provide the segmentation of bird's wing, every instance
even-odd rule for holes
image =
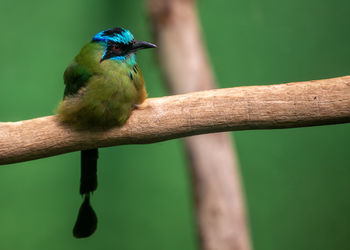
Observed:
[[[64,92],[64,96],[72,95],[76,94],[79,90],[80,88],[84,87],[92,75],[90,74],[86,68],[75,61],[73,61],[67,68],[64,73],[64,82],[66,86]]]

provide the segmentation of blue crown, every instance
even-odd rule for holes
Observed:
[[[108,43],[108,41],[112,41],[113,42],[127,44],[131,43],[134,39],[134,38],[130,31],[123,28],[122,28],[116,27],[118,28],[109,29],[102,31],[98,33],[93,37],[92,41],[95,41]]]

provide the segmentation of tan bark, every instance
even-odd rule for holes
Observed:
[[[120,128],[114,128],[107,131],[75,131],[56,122],[55,116],[51,116],[16,122],[0,122],[0,164],[5,164],[41,158],[84,149],[127,144],[140,144],[156,142],[193,135],[226,131],[258,129],[274,129],[344,123],[350,122],[350,75],[337,78],[276,85],[241,87],[211,90],[179,95],[146,99],[148,107],[142,110],[135,110],[125,125]]]

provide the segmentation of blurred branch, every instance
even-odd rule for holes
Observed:
[[[142,110],[135,110],[125,125],[105,131],[75,131],[57,122],[55,116],[51,116],[16,122],[0,122],[0,164],[7,164],[35,159],[91,148],[128,144],[142,144],[163,141],[193,135],[225,131],[260,129],[272,129],[343,123],[350,122],[350,75],[338,78],[276,85],[241,87],[211,90],[187,94],[147,99],[145,103],[149,106]]]
[[[228,133],[213,133],[185,138],[184,142],[191,173],[199,237],[199,243],[202,250],[247,250],[251,248],[247,225],[237,157],[233,141]],[[199,19],[196,10],[196,0],[148,0],[148,9],[151,17],[153,30],[158,46],[157,50],[165,80],[172,94],[179,94],[217,88],[212,68],[207,55],[203,39],[201,35]]]

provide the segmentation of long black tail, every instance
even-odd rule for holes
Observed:
[[[83,195],[88,194],[96,190],[97,186],[97,166],[98,154],[98,150],[97,148],[95,149],[85,150],[81,151],[81,175],[80,190],[80,194]]]
[[[97,217],[93,209],[90,204],[90,193],[96,190],[97,186],[97,168],[98,152],[98,148],[94,149],[86,150],[81,151],[81,175],[80,190],[80,194],[84,196],[84,200],[80,208],[77,220],[73,229],[73,235],[77,238],[83,238],[88,237],[94,233],[97,227]]]

